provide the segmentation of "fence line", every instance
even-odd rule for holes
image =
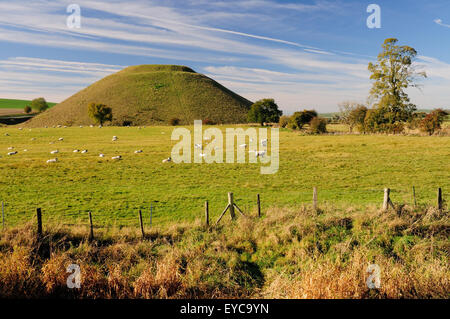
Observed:
[[[231,220],[236,220],[236,214],[235,209],[239,212],[241,216],[245,217],[244,213],[235,202],[233,192],[228,192],[228,201],[227,205],[219,217],[215,224],[217,226],[228,210],[230,213]],[[397,210],[397,214],[401,214],[401,210],[404,206],[404,204],[395,206],[391,199],[391,188],[385,188],[384,191],[383,201],[381,209],[385,212],[391,208]],[[37,234],[38,238],[41,238],[43,233],[43,226],[42,211],[40,207],[36,209],[37,227]],[[444,201],[442,189],[440,186],[437,190],[437,195],[436,206],[438,210],[442,210],[444,206]],[[313,186],[312,193],[312,206],[314,210],[319,210],[318,192],[318,188]],[[92,211],[88,210],[89,224],[89,240],[93,240],[94,238]],[[209,201],[205,201],[205,224],[208,228],[210,225],[210,220]],[[262,217],[261,202],[261,197],[258,192],[256,200],[257,210],[257,217]],[[141,208],[139,210],[139,221],[142,238],[145,238],[144,225]],[[414,207],[417,206],[415,185],[412,188],[412,198]],[[2,208],[2,215],[3,229],[5,229],[5,215],[4,210],[5,204],[2,200],[1,204]],[[152,201],[150,207],[150,226],[152,226],[153,210],[153,203],[158,201]]]

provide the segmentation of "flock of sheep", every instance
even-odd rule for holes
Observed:
[[[18,151],[14,150],[14,146],[13,148],[12,146],[7,149],[11,151],[7,153],[8,156],[12,156],[18,154]],[[72,153],[79,153],[84,154],[88,153],[88,149],[84,149],[80,151],[79,149],[75,149]],[[54,163],[58,162],[58,158],[56,157],[46,161],[46,163]],[[118,155],[116,156],[111,157],[112,160],[122,160],[122,155]],[[50,154],[54,155],[59,153],[59,149],[55,149],[57,150],[50,151]],[[144,153],[142,152],[144,151],[140,149],[133,152],[136,154]],[[113,142],[118,140],[118,136],[113,136],[112,140]],[[163,162],[170,162],[171,158],[169,157],[168,159],[164,159]],[[101,153],[98,157],[104,158],[105,154]],[[61,142],[65,139],[61,137],[57,140]],[[5,136],[11,136],[7,133],[5,133]],[[33,141],[37,139],[33,137],[31,140]],[[22,151],[26,152],[29,150],[25,149]],[[54,144],[54,142],[50,142],[49,144]],[[59,126],[55,126],[57,127],[61,127],[60,124]],[[20,131],[23,128],[19,128]]]
[[[249,153],[254,153],[256,157],[264,157],[266,153],[265,149],[261,151],[254,150],[250,150]],[[7,153],[8,156],[12,156],[18,154],[18,151],[14,151],[14,147],[9,147],[10,152]],[[79,153],[83,154],[88,153],[88,150],[86,149],[80,151],[79,149],[75,149],[72,153]],[[55,157],[46,161],[46,163],[54,163],[58,162],[58,158]],[[267,139],[262,139],[260,142],[263,147],[267,147]],[[110,158],[113,160],[122,160],[122,155],[118,155]],[[164,163],[172,162],[171,156],[161,161]],[[203,151],[203,145],[199,144],[195,144],[194,147]],[[50,154],[54,155],[59,153],[59,149],[57,149],[50,152]],[[242,148],[246,148],[249,146],[246,144],[242,144],[238,146]],[[114,142],[118,140],[118,136],[113,136],[112,141]],[[141,149],[134,152],[135,154],[144,153]],[[104,158],[106,154],[100,153],[98,157]],[[64,141],[64,138],[61,137],[57,140],[61,142]],[[198,155],[202,157],[206,156],[206,154],[202,153]],[[56,126],[56,128],[63,127],[60,125]],[[5,136],[9,136],[9,134],[5,132]],[[31,138],[32,141],[36,140],[36,138]],[[22,151],[26,152],[29,150],[25,149]],[[250,142],[254,142],[253,141],[250,137]],[[50,144],[54,144],[54,142],[50,142]],[[84,126],[80,126],[81,129]],[[100,129],[103,126],[99,126]],[[23,130],[20,127],[19,130]],[[93,127],[93,125],[90,126]]]

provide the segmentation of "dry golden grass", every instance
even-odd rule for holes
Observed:
[[[449,239],[450,224],[447,210],[437,210],[431,207],[414,208],[405,206],[401,211],[382,212],[375,207],[334,207],[322,206],[317,212],[303,205],[297,208],[270,208],[262,219],[250,217],[209,229],[199,222],[146,230],[146,238],[142,241],[136,228],[97,229],[95,241],[88,242],[86,227],[65,227],[54,225],[46,229],[43,237],[38,241],[32,224],[3,231],[0,238],[0,297],[39,298],[55,297],[66,298],[329,298],[450,298]],[[79,264],[81,271],[81,289],[67,289],[67,266],[71,264]],[[365,283],[368,277],[367,266],[374,263],[381,268],[381,285],[379,289],[369,289]]]

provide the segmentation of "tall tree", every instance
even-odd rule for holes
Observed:
[[[112,109],[103,104],[90,103],[88,106],[88,113],[91,118],[97,123],[101,124],[102,126],[105,121],[112,121]]]
[[[416,72],[413,63],[417,55],[416,49],[408,46],[401,46],[397,45],[398,40],[394,38],[387,38],[382,46],[383,50],[378,56],[377,63],[369,63],[368,68],[371,73],[370,79],[375,81],[370,92],[370,99],[374,102],[374,106],[385,109],[388,122],[393,123],[399,121],[404,121],[408,120],[416,109],[415,105],[411,103],[409,98],[405,90],[409,87],[419,87],[417,80],[421,77],[426,77],[426,72]]]

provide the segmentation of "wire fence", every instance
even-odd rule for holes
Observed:
[[[25,222],[35,221],[36,210],[40,208],[42,216],[38,218],[45,224],[55,224],[63,226],[93,227],[92,223],[97,228],[114,228],[148,226],[186,222],[206,218],[205,223],[210,224],[210,218],[219,218],[225,202],[219,198],[211,201],[206,198],[196,198],[193,203],[195,214],[189,214],[180,219],[180,214],[173,214],[173,208],[166,208],[167,203],[156,200],[151,200],[137,204],[128,203],[118,210],[114,209],[109,210],[93,208],[73,209],[67,209],[67,205],[63,203],[49,206],[36,204],[34,209],[18,212],[14,210],[14,205],[5,201],[1,201],[2,229],[12,226],[19,225]],[[351,201],[340,201],[344,198],[349,198],[348,194],[355,194],[355,189],[341,189],[337,191],[333,189],[319,189],[315,187],[309,191],[296,191],[292,193],[300,200],[281,205],[269,202],[265,193],[254,194],[250,199],[248,195],[243,197],[236,196],[233,201],[228,203],[232,208],[236,206],[239,211],[249,215],[261,215],[262,207],[294,207],[305,204],[317,208],[321,205],[335,205],[341,203],[348,205],[352,205]],[[370,189],[358,189],[356,194],[361,195],[368,194],[367,198],[372,199],[374,194],[379,200],[375,202],[367,202],[364,206],[376,205],[385,210],[390,204],[394,208],[394,203],[415,206],[432,205],[441,210],[445,204],[442,188],[438,188],[434,199],[429,196],[425,197],[418,188],[412,186],[408,191],[404,189],[385,189],[374,188]]]

